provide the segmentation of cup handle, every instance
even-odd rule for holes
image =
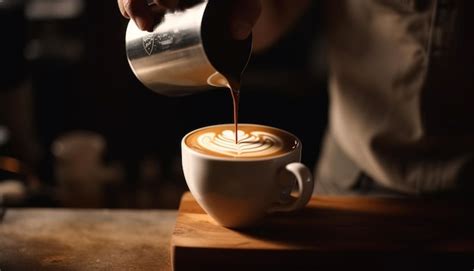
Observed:
[[[291,196],[291,191],[293,187],[286,186],[280,193],[280,202],[271,207],[268,211],[269,213],[294,211],[303,207],[307,204],[311,197],[313,192],[314,185],[314,181],[311,173],[309,169],[303,164],[298,162],[294,162],[287,165],[283,168],[281,174],[285,174],[289,173],[293,174],[296,178],[298,185],[299,197],[295,197]]]

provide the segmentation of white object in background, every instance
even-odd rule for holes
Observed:
[[[117,167],[104,165],[103,160],[103,155],[106,148],[106,141],[102,136],[96,133],[87,131],[74,131],[63,135],[56,139],[52,145],[52,152],[55,158],[54,170],[59,186],[60,197],[64,205],[68,207],[101,207],[103,194],[103,189],[105,184],[119,181],[123,179],[123,174],[121,169]]]
[[[64,19],[77,18],[83,12],[84,8],[84,4],[83,0],[32,0],[27,3],[26,8],[26,17],[31,20],[58,19]]]
[[[0,182],[0,195],[1,195],[10,202],[21,202],[26,196],[26,187],[20,181],[16,180],[4,180]]]

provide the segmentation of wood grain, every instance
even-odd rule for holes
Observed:
[[[455,265],[461,265],[471,271],[474,266],[474,239],[474,220],[472,214],[472,202],[455,200],[399,198],[331,197],[314,197],[306,208],[298,212],[268,216],[255,228],[243,230],[233,230],[219,226],[201,209],[190,194],[185,194],[182,200],[171,242],[172,262],[175,270],[229,270],[235,267],[236,270],[269,267],[280,270],[315,267],[346,270],[359,264],[366,269],[380,270],[381,265],[383,269],[400,270],[431,270],[443,267],[450,269]]]

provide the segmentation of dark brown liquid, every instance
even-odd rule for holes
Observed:
[[[233,101],[233,108],[234,124],[235,140],[235,144],[238,144],[238,124],[239,108],[240,88],[240,80],[236,80],[229,78],[228,79],[228,85],[231,92],[232,97]]]
[[[235,140],[235,144],[238,144],[238,134],[239,110],[240,90],[241,84],[239,76],[235,76],[223,75],[217,72],[208,78],[208,83],[211,85],[221,87],[226,87],[230,90],[233,101],[233,110],[234,126]]]
[[[227,22],[234,11],[234,1],[209,1],[206,8],[202,21],[201,29],[206,29],[206,31],[202,31],[202,39],[203,47],[208,58],[212,65],[227,81],[225,84],[219,84],[215,82],[213,85],[226,86],[231,90],[233,101],[235,132],[235,143],[238,144],[238,113],[239,103],[240,77],[248,62],[252,47],[252,38],[251,34],[246,40],[235,40],[231,35],[228,24],[222,22]]]

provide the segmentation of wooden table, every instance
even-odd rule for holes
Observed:
[[[190,270],[309,270],[465,270],[474,270],[474,214],[472,202],[457,200],[398,198],[329,197],[316,197],[311,200],[306,208],[298,212],[273,215],[264,220],[261,225],[253,229],[243,230],[232,230],[218,226],[199,206],[190,194],[186,194],[182,200],[172,240],[172,252],[175,271]]]
[[[126,210],[81,210],[59,209],[9,209],[4,220],[0,225],[0,271],[22,270],[170,270],[170,257],[169,253],[170,239],[176,218],[176,211],[156,210],[152,211]]]
[[[256,268],[263,270],[358,270],[361,266],[366,270],[434,270],[472,270],[474,266],[474,222],[472,205],[464,202],[429,200],[326,197],[315,197],[307,208],[300,212],[270,216],[258,228],[244,231],[231,230],[216,225],[196,203],[190,194],[185,194],[178,216],[176,211],[153,210],[148,211],[128,210],[15,209],[9,209],[0,228],[0,271],[21,270],[170,270],[170,242],[174,258],[176,270],[252,270]]]

